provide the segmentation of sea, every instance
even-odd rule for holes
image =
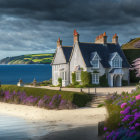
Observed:
[[[48,134],[49,126],[45,121],[45,123],[37,122],[28,122],[22,118],[12,116],[5,114],[1,114],[0,112],[0,140],[39,140],[40,138],[41,137]]]
[[[1,114],[0,112],[0,140],[32,140],[36,139],[36,137],[42,136],[47,134],[47,131],[48,127],[46,124],[42,123],[34,123],[28,122],[25,120],[21,118],[16,117],[7,115],[8,114]],[[20,78],[21,79],[22,79],[25,84],[27,83],[31,83],[34,79],[34,78],[38,81],[36,82],[40,82],[51,79],[52,73],[52,69],[50,65],[50,64],[35,64],[30,65],[0,65],[0,80],[1,84],[12,85],[16,85]]]
[[[0,65],[0,83],[3,84],[12,85],[16,85],[19,80],[21,79],[25,84],[27,83],[31,83],[35,79],[38,81],[36,82],[41,82],[46,80],[50,80],[52,76],[52,69],[50,64],[32,64],[28,65]]]

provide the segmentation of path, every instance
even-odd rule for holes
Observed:
[[[109,93],[113,93],[118,92],[116,93],[120,94],[124,91],[129,93],[137,87],[134,86],[130,86],[126,87],[109,87],[101,88],[103,87],[93,88],[82,88],[82,91],[86,93],[87,93],[91,92],[89,93],[94,94],[95,92],[99,94],[106,95]],[[43,88],[53,90],[60,90],[60,87],[56,87],[44,86],[40,86],[36,87],[28,85],[25,85],[25,87],[30,87],[39,88]],[[69,91],[80,92],[81,90],[81,88],[61,88],[62,91]]]

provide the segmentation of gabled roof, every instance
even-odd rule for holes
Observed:
[[[72,50],[73,47],[71,46],[62,46],[62,48],[64,55],[66,59],[66,62],[69,62],[69,60]]]
[[[109,57],[109,61],[113,60],[116,56],[116,55],[120,55],[116,52],[112,53],[111,53]],[[123,59],[119,56],[121,60]]]
[[[99,57],[97,52],[92,52],[91,55],[91,60],[95,58],[97,55],[99,58],[100,61],[100,57]]]
[[[113,44],[114,43],[109,43],[104,45],[104,44],[89,43],[85,43],[79,42],[79,47],[81,51],[83,58],[87,67],[91,67],[90,61],[90,57],[92,52],[97,52],[99,56],[101,59],[100,61],[103,66],[103,67],[107,68],[111,67],[109,63],[110,55],[116,52],[119,54],[122,59],[122,67],[128,68],[130,67],[126,58],[124,54],[119,45]]]

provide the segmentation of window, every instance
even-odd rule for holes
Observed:
[[[76,81],[81,81],[81,72],[76,72]]]
[[[112,67],[114,68],[118,68],[122,67],[122,61],[118,55],[116,55],[114,59],[112,61]]]
[[[93,68],[99,68],[99,56],[98,58],[97,54],[91,62]]]
[[[92,84],[99,84],[99,74],[95,73],[93,73],[92,76]]]

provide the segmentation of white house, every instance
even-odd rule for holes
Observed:
[[[81,80],[81,70],[89,72],[92,74],[92,84],[99,84],[100,82],[100,76],[104,75],[105,73],[107,80],[108,78],[108,83],[110,87],[118,87],[122,86],[122,80],[127,80],[129,84],[129,65],[127,60],[118,42],[118,38],[117,34],[114,35],[111,43],[108,43],[106,33],[99,35],[96,39],[94,43],[90,43],[80,42],[79,40],[79,36],[78,32],[74,29],[73,38],[74,36],[74,41],[73,46],[62,46],[62,40],[58,39],[57,43],[57,47],[53,62],[52,63],[52,81],[53,85],[58,85],[58,78],[62,78],[62,86],[66,86],[72,83],[72,73],[75,72],[76,74],[76,80],[80,82]]]

